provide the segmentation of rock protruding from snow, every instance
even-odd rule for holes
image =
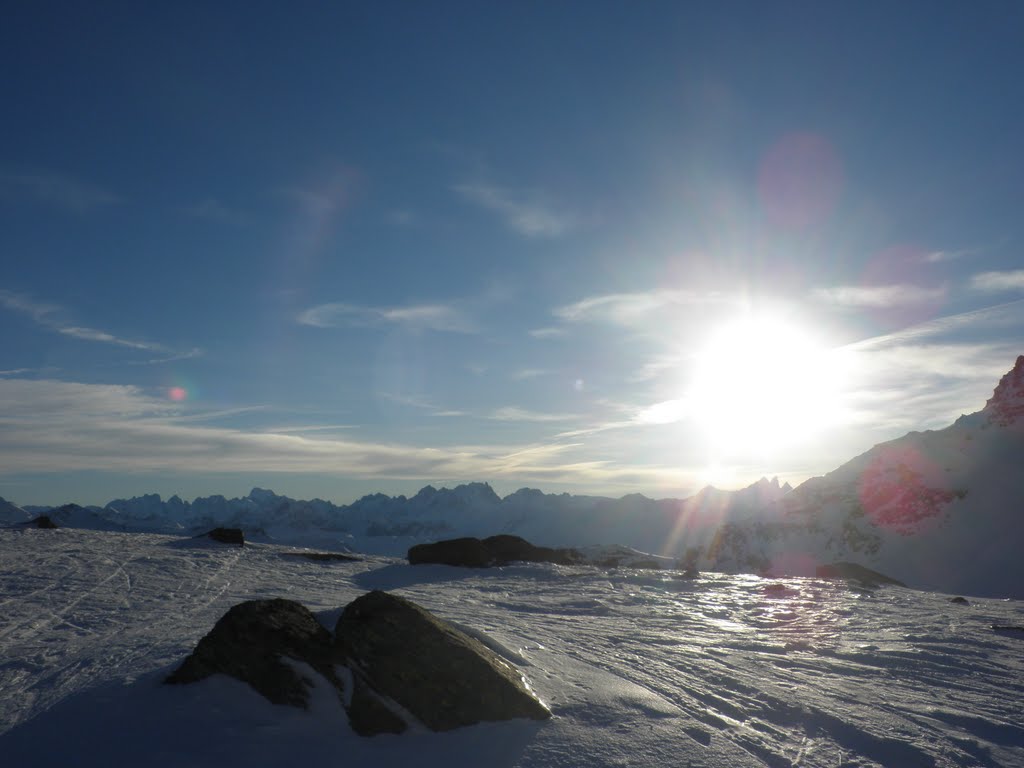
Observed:
[[[904,583],[879,572],[853,562],[838,562],[827,565],[817,566],[815,575],[820,578],[827,579],[842,579],[855,581],[868,585],[877,585],[886,584],[904,587]]]
[[[47,515],[40,515],[28,524],[34,527],[41,529],[57,529],[58,525]]]
[[[518,536],[503,534],[482,539],[466,537],[416,545],[408,550],[407,558],[411,564],[439,564],[464,567],[488,567],[506,565],[513,562],[546,562],[566,565],[582,562],[582,558],[577,551],[569,549],[557,549],[537,546]]]
[[[988,423],[1002,427],[1008,427],[1016,425],[1024,427],[1024,354],[1017,358],[1014,368],[1004,375],[995,389],[993,395],[987,402],[983,411],[987,418]]]
[[[244,546],[244,535],[241,529],[218,527],[207,532],[205,536],[216,542],[241,546]]]
[[[543,719],[550,717],[550,711],[531,693],[520,671],[478,641],[410,601],[382,591],[369,592],[349,604],[339,618],[335,631],[337,648],[351,670],[359,696],[353,696],[348,713],[353,726],[361,735],[395,731],[393,718],[380,730],[379,714],[383,709],[402,719],[410,716],[433,731],[445,731],[486,721],[497,721],[518,718]],[[366,707],[373,707],[373,716],[367,716]]]
[[[193,653],[164,682],[172,684],[186,684],[200,681],[214,674],[225,674],[247,683],[274,704],[285,704],[308,709],[311,682],[297,673],[283,658],[306,662],[327,679],[341,692],[342,684],[335,672],[332,660],[333,651],[330,634],[303,605],[292,601],[279,598],[249,601],[233,606],[200,641]]]

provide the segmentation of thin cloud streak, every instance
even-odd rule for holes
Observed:
[[[971,277],[970,283],[971,289],[986,292],[1024,291],[1024,270],[1012,270],[1010,271],[995,271],[980,273]]]
[[[160,353],[167,357],[146,361],[142,364],[154,364],[179,360],[202,355],[202,349],[194,348],[186,352],[178,352],[160,343],[142,340],[124,338],[98,329],[77,325],[66,320],[67,311],[62,307],[52,303],[39,301],[25,295],[4,289],[0,289],[0,306],[29,317],[40,326],[65,336],[86,341],[102,343],[136,350]]]
[[[704,292],[681,290],[657,290],[653,291],[597,295],[555,309],[552,314],[568,323],[603,322],[626,326],[633,326],[646,322],[656,313],[674,308],[712,305],[739,304],[739,299],[714,291]]]
[[[569,421],[580,417],[574,414],[544,413],[507,405],[491,412],[488,418],[492,420],[501,421],[524,422],[534,422],[539,423]]]
[[[553,238],[566,234],[577,226],[575,217],[565,212],[559,211],[541,201],[536,195],[482,183],[464,183],[453,186],[454,190],[469,202],[500,215],[508,227],[519,234],[529,238]]]
[[[300,324],[322,328],[331,328],[349,326],[359,327],[397,325],[410,330],[448,332],[468,334],[476,333],[478,329],[463,312],[451,306],[442,304],[428,304],[399,307],[372,307],[338,302],[318,305],[308,308],[298,315],[297,320]]]
[[[153,351],[168,351],[161,345],[149,342],[120,338],[106,332],[91,328],[75,326],[53,328],[59,333],[78,339],[106,343],[134,349]]]
[[[992,331],[1024,325],[1024,298],[1013,301],[934,319],[887,334],[862,340],[848,345],[844,348],[856,351],[905,342],[910,340],[931,337],[968,328]]]
[[[927,287],[908,284],[891,284],[870,286],[841,286],[814,289],[812,296],[822,302],[848,309],[877,309],[924,304],[940,301],[946,297],[948,290],[945,286]]]
[[[567,334],[566,330],[562,328],[550,327],[545,327],[531,330],[528,333],[531,337],[539,339],[545,339],[560,338],[566,336]]]

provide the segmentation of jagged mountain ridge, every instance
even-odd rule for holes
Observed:
[[[579,546],[625,544],[646,551],[675,556],[691,548],[704,546],[722,522],[754,516],[790,491],[789,485],[765,478],[740,491],[723,491],[709,486],[692,498],[654,500],[636,493],[617,499],[603,497],[545,493],[525,487],[501,499],[487,483],[478,482],[440,489],[428,485],[411,497],[370,494],[346,506],[319,499],[296,500],[256,487],[247,496],[230,499],[217,495],[186,502],[176,495],[164,500],[157,494],[114,500],[102,507],[69,504],[58,508],[30,507],[32,513],[49,513],[58,525],[89,529],[189,534],[219,526],[240,527],[252,536],[290,543],[332,543],[366,551],[400,554],[412,543],[462,535],[487,536],[503,532],[518,534],[545,546]],[[11,522],[29,519],[30,513],[10,505],[19,511]]]

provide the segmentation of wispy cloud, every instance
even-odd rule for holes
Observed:
[[[379,397],[403,406],[427,411],[431,416],[447,418],[460,417],[469,415],[466,411],[442,407],[423,396],[393,393],[389,392],[380,392]]]
[[[998,336],[1000,332],[1009,329],[1014,329],[1009,335],[1014,338],[1020,337],[1016,330],[1024,326],[1024,298],[1013,301],[956,314],[932,319],[882,336],[874,337],[850,344],[847,348],[858,351],[884,346],[907,343],[911,341],[945,336],[961,331],[984,331],[989,336]]]
[[[578,415],[572,414],[548,413],[533,411],[512,406],[507,406],[496,409],[489,414],[488,419],[499,421],[522,422],[534,422],[538,423],[567,421],[579,418]]]
[[[659,312],[678,308],[739,303],[738,298],[715,291],[655,290],[654,291],[608,294],[594,296],[554,309],[555,316],[569,323],[592,322],[604,322],[625,326],[634,326],[646,323]]]
[[[814,289],[813,294],[814,298],[821,302],[847,309],[864,309],[898,307],[923,304],[940,301],[946,297],[948,290],[946,286],[931,287],[908,284],[888,284],[868,286],[840,286]]]
[[[0,474],[78,470],[127,471],[328,473],[364,477],[401,478],[463,477],[476,478],[576,476],[578,463],[559,461],[558,457],[574,447],[571,443],[512,445],[452,445],[428,448],[394,442],[310,436],[312,429],[266,430],[235,429],[198,423],[178,404],[147,393],[139,387],[0,378]],[[343,429],[348,425],[333,425],[323,430]]]
[[[288,434],[293,433],[297,434],[315,432],[328,432],[349,430],[358,428],[358,425],[348,424],[328,424],[324,425],[312,425],[290,426],[270,427],[265,430],[270,433],[281,433]]]
[[[533,379],[543,377],[554,373],[549,369],[527,368],[512,372],[512,379],[519,381]]]
[[[202,357],[205,353],[204,349],[197,347],[180,352],[175,352],[168,355],[141,361],[129,361],[127,365],[155,365]]]
[[[970,283],[971,289],[987,292],[997,292],[1024,291],[1024,270],[1012,270],[1008,271],[993,271],[976,274],[971,277]]]
[[[33,173],[0,173],[0,195],[10,198],[28,199],[36,202],[61,208],[74,213],[80,214],[122,202],[121,197],[98,186],[64,175],[46,172]]]
[[[28,316],[38,325],[65,336],[86,341],[103,343],[130,349],[162,354],[161,358],[145,361],[147,365],[199,356],[203,352],[198,347],[184,352],[176,351],[160,343],[123,337],[101,330],[75,324],[68,320],[68,312],[58,304],[37,300],[27,295],[0,288],[0,307]]]
[[[535,193],[523,192],[484,183],[462,183],[454,186],[454,190],[466,200],[480,207],[498,214],[509,228],[526,237],[532,238],[561,236],[575,228],[578,223],[575,216],[550,204]]]
[[[396,307],[373,307],[344,303],[326,303],[306,309],[297,318],[300,324],[323,328],[347,326],[367,326],[396,325],[412,330],[424,330],[463,333],[475,333],[477,329],[471,320],[460,310],[450,305],[438,304],[425,304]]]
[[[1024,326],[1024,299],[1004,304],[935,319],[893,333],[871,338],[846,346],[842,351],[848,358],[848,388],[851,412],[861,423],[891,430],[943,427],[962,413],[979,410],[1001,376],[1009,370],[1021,349],[1021,330]]]
[[[686,417],[691,411],[691,407],[685,400],[677,399],[672,399],[655,403],[641,410],[634,419],[635,423],[642,424],[666,424],[678,422]]]
[[[96,329],[78,326],[66,326],[64,327],[53,327],[55,331],[64,335],[83,340],[99,342],[121,346],[133,349],[164,352],[166,348],[159,344],[151,342],[134,340],[118,337],[106,332]]]
[[[941,263],[956,260],[968,256],[977,255],[980,251],[977,249],[964,249],[960,250],[938,250],[927,252],[921,257],[921,261],[928,263]]]
[[[545,327],[543,328],[533,329],[528,332],[531,337],[541,339],[546,339],[559,338],[568,334],[564,328],[552,327]]]

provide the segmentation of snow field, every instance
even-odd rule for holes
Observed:
[[[0,752],[5,766],[274,766],[310,758],[325,765],[524,766],[1022,766],[1024,757],[1020,702],[1024,697],[1024,638],[992,631],[991,625],[1024,625],[1022,602],[972,599],[968,606],[950,604],[946,595],[893,588],[871,592],[813,579],[770,580],[713,574],[687,581],[663,572],[525,565],[486,570],[409,565],[391,558],[322,563],[281,556],[288,548],[271,545],[224,547],[166,536],[63,530],[0,531]],[[316,688],[310,713],[271,705],[242,683],[221,677],[190,686],[159,685],[230,606],[245,599],[279,596],[305,603],[331,630],[341,607],[368,589],[391,589],[467,629],[518,666],[555,716],[551,721],[484,724],[444,734],[420,733],[362,739],[350,731],[339,701],[325,686]]]

